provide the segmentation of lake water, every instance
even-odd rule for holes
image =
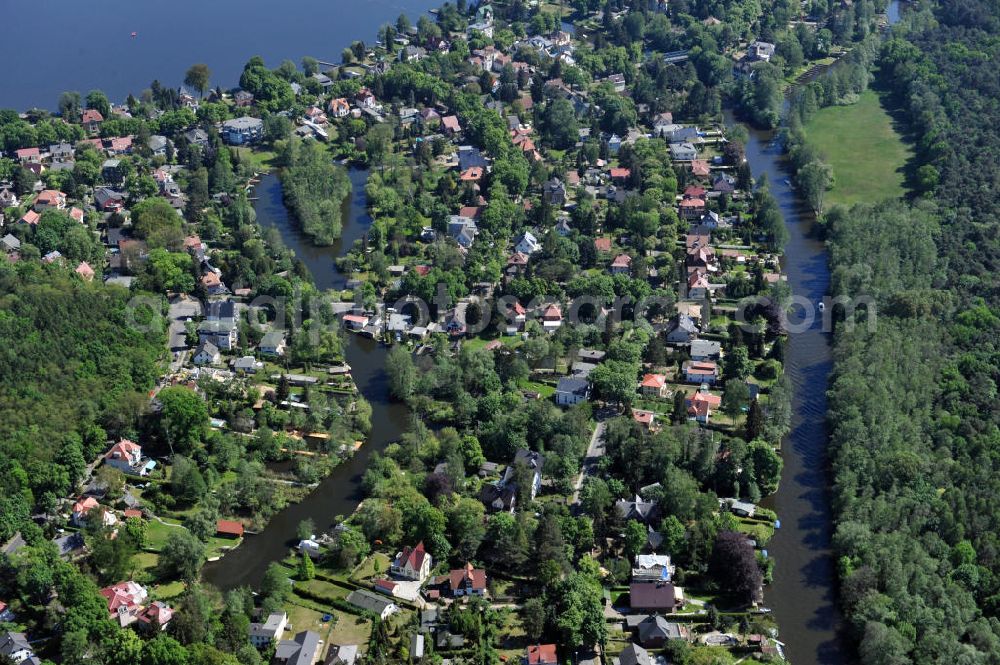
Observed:
[[[307,55],[329,62],[339,62],[342,50],[357,38],[372,44],[379,28],[405,12],[414,23],[420,14],[441,4],[439,0],[288,0],[278,3],[261,0],[173,0],[167,4],[144,0],[102,0],[98,3],[9,0],[0,0],[0,21],[6,28],[0,44],[0,62],[4,63],[0,83],[0,108],[23,110],[32,107],[55,108],[60,93],[71,89],[85,94],[92,89],[102,89],[112,101],[122,102],[130,92],[137,96],[155,79],[167,86],[179,86],[189,65],[205,62],[213,72],[211,86],[235,87],[245,62],[253,55],[261,55],[270,67],[288,58],[298,63]]]

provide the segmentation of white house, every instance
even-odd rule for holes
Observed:
[[[193,357],[194,364],[199,365],[213,364],[219,362],[221,356],[218,347],[213,343],[207,339],[201,341]]]
[[[518,240],[515,246],[516,251],[525,254],[529,256],[534,253],[541,250],[541,245],[535,236],[529,231],[525,231]]]
[[[389,569],[392,574],[403,578],[422,582],[429,576],[432,565],[432,557],[426,551],[422,541],[415,547],[406,546],[397,555]]]
[[[146,476],[155,466],[155,462],[149,460],[144,464],[141,446],[127,439],[120,439],[109,451],[105,456],[105,463],[110,466],[130,475]]]
[[[252,645],[259,649],[263,649],[280,640],[287,625],[287,614],[284,612],[272,612],[263,623],[250,623],[249,638]]]
[[[270,331],[263,336],[258,348],[259,352],[264,355],[275,356],[283,356],[286,348],[284,334],[279,331]]]
[[[590,385],[587,379],[575,377],[562,377],[558,382],[555,394],[555,400],[558,405],[569,406],[579,404],[588,400],[590,395]]]

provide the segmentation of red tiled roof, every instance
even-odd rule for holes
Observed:
[[[484,570],[474,568],[471,563],[467,563],[464,568],[450,571],[449,576],[449,582],[451,590],[454,591],[465,586],[467,582],[471,584],[471,588],[478,591],[486,589],[486,574]]]
[[[599,237],[594,240],[594,245],[597,251],[607,252],[611,250],[612,243],[610,238]]]
[[[641,383],[642,387],[661,388],[666,385],[666,379],[665,375],[648,373],[643,378]]]
[[[610,171],[610,175],[612,179],[625,179],[630,177],[631,173],[630,169],[626,168],[612,168]]]
[[[537,644],[527,646],[526,658],[528,665],[556,665],[558,661],[555,644]]]
[[[422,541],[412,548],[407,545],[402,551],[396,561],[396,566],[401,567],[407,565],[412,569],[418,571],[420,570],[427,555],[424,544]]]
[[[238,522],[227,520],[217,520],[217,533],[242,537],[244,533],[244,528],[242,524]]]

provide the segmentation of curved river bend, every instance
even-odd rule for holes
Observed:
[[[256,586],[261,580],[268,565],[285,557],[290,546],[297,542],[296,534],[299,523],[308,518],[314,521],[318,530],[331,528],[337,515],[351,515],[361,499],[360,482],[371,455],[399,438],[409,423],[409,412],[405,406],[390,399],[387,375],[384,370],[387,349],[374,341],[357,335],[346,335],[346,361],[352,368],[352,375],[358,388],[372,406],[372,430],[366,442],[354,456],[337,467],[303,501],[289,506],[275,515],[260,534],[248,536],[240,546],[217,561],[207,564],[203,570],[203,580],[224,590],[243,585]],[[314,247],[299,231],[284,206],[280,181],[274,174],[265,175],[255,190],[258,200],[256,206],[258,222],[264,227],[276,228],[287,246],[308,266],[318,289],[342,289],[347,278],[336,270],[334,260],[348,250],[355,240],[363,236],[371,222],[366,210],[364,187],[368,171],[351,170],[352,194],[345,207],[343,236],[337,244],[327,247]]]

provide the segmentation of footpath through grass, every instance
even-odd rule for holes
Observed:
[[[872,202],[888,198],[900,197],[905,193],[903,168],[913,152],[893,127],[891,118],[882,106],[878,92],[867,90],[854,105],[827,107],[816,112],[805,127],[810,142],[817,147],[834,172],[836,185],[826,196],[826,208],[839,203],[849,206],[859,202]]]

